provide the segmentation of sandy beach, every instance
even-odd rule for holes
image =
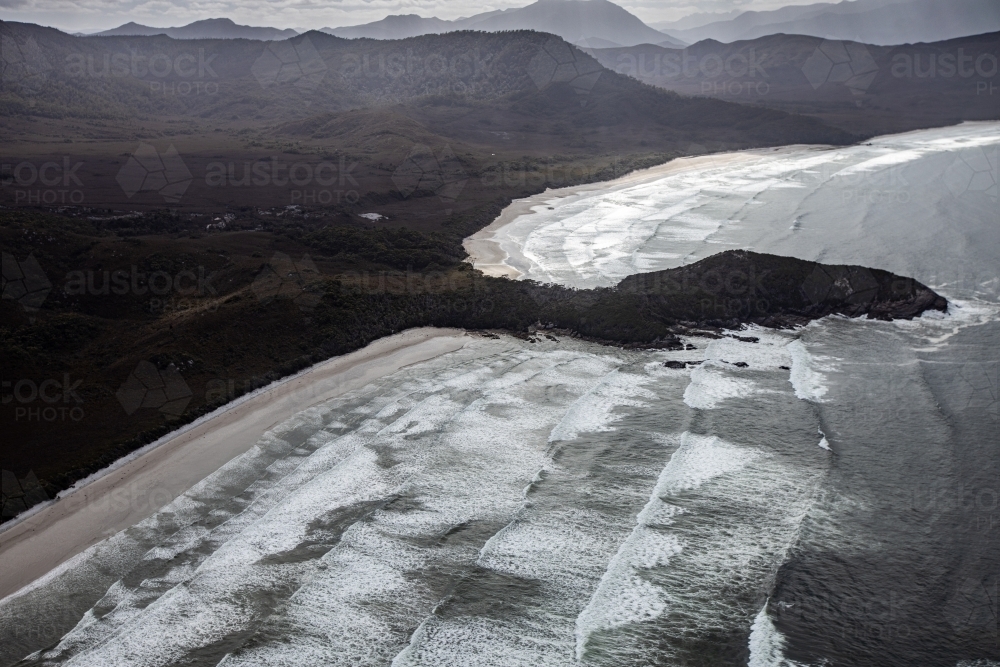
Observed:
[[[487,275],[517,279],[525,274],[516,267],[531,264],[529,260],[519,253],[517,248],[502,245],[498,239],[496,232],[522,216],[532,214],[535,207],[542,206],[553,200],[579,196],[598,190],[609,192],[639,184],[655,181],[674,174],[710,167],[722,167],[749,163],[776,152],[788,152],[801,149],[801,146],[785,146],[778,148],[750,149],[743,151],[679,158],[647,169],[635,171],[617,179],[553,189],[526,198],[512,201],[491,224],[465,240],[463,245],[476,269],[480,270]]]
[[[399,369],[460,349],[465,343],[464,331],[452,329],[418,328],[375,341],[363,349],[321,363],[249,397],[224,406],[211,415],[162,439],[157,446],[69,493],[39,511],[4,526],[0,536],[0,599],[11,595],[103,539],[145,519],[231,459],[249,450],[266,431],[302,410],[368,384]]]

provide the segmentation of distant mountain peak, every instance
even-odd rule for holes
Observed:
[[[145,36],[164,34],[175,39],[235,39],[239,38],[261,40],[287,39],[298,34],[296,30],[267,27],[258,27],[239,25],[228,17],[202,19],[180,27],[158,28],[147,26],[134,22],[130,22],[113,29],[97,33],[96,36]]]
[[[222,17],[224,18],[209,18],[193,22],[186,27],[197,25],[217,25],[238,26],[235,22],[228,18]]]
[[[674,46],[684,46],[682,42],[651,28],[621,6],[609,0],[536,0],[532,4],[522,7],[491,11],[452,21],[431,17],[425,18],[414,14],[404,15],[390,15],[381,20],[362,25],[337,28],[323,28],[324,32],[346,38],[400,39],[426,34],[466,30],[476,30],[490,32],[527,29],[554,34],[575,44],[594,47],[603,46],[629,46],[645,43],[659,44],[668,41]]]

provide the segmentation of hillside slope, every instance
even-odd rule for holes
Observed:
[[[679,96],[605,69],[597,61],[554,36],[526,31],[500,33],[460,32],[399,40],[346,40],[314,31],[284,42],[263,43],[244,40],[173,40],[164,36],[80,38],[36,26],[7,23],[0,28],[21,50],[23,63],[10,71],[0,101],[9,154],[42,162],[53,152],[83,163],[88,202],[115,207],[164,205],[166,194],[121,186],[118,177],[139,145],[149,145],[162,153],[174,146],[191,177],[182,194],[171,205],[205,207],[293,205],[296,186],[236,188],[260,160],[309,165],[334,164],[352,169],[339,185],[363,194],[412,192],[397,186],[392,177],[416,153],[433,152],[436,163],[458,164],[470,180],[455,207],[471,206],[476,194],[496,197],[490,174],[503,173],[519,188],[599,179],[612,164],[652,164],[697,150],[721,150],[792,143],[848,143],[856,137],[812,119],[764,108]],[[209,166],[233,162],[233,171],[221,188],[211,180]],[[413,214],[413,200],[401,204],[400,219]],[[5,188],[0,195],[10,201],[19,191]]]
[[[683,50],[644,45],[627,49],[588,49],[604,66],[650,84],[685,95],[698,95],[759,105],[812,115],[853,132],[882,134],[969,120],[997,119],[1000,115],[997,99],[1000,79],[996,64],[1000,59],[1000,32],[925,44],[910,44],[887,47],[800,35],[774,35],[726,44],[706,39]]]

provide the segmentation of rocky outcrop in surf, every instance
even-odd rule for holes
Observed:
[[[850,265],[829,265],[793,258],[740,250],[720,253],[685,267],[629,277],[619,283],[612,292],[643,297],[642,306],[657,316],[667,319],[685,317],[722,326],[727,324],[726,318],[769,326],[798,323],[835,314],[881,320],[912,319],[927,310],[946,311],[947,300],[917,281],[882,270]]]
[[[948,301],[918,281],[882,270],[856,266],[823,264],[805,260],[740,250],[726,251],[684,267],[630,276],[611,288],[576,290],[527,282],[495,281],[509,285],[496,290],[521,290],[537,304],[537,321],[548,326],[572,331],[585,338],[623,344],[651,344],[663,348],[678,343],[677,334],[704,329],[737,329],[749,323],[778,329],[796,326],[830,315],[886,320],[911,319],[928,310],[946,311]]]

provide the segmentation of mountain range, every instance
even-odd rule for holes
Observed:
[[[886,134],[968,120],[1000,119],[995,93],[1000,80],[996,65],[1000,58],[1000,31],[929,43],[886,46],[800,35],[777,34],[725,44],[708,38],[684,49],[669,49],[653,45],[608,49],[586,49],[605,67],[679,94],[712,97],[818,116],[828,123],[856,133]]]
[[[524,7],[495,10],[453,20],[409,14],[393,15],[362,25],[321,28],[322,32],[349,39],[396,39],[466,30],[492,32],[529,29],[556,35],[572,44],[586,48],[614,48],[650,44],[674,49],[705,40],[730,43],[777,34],[803,35],[877,45],[888,45],[939,41],[1000,30],[1000,3],[996,0],[851,0],[787,6],[768,11],[699,12],[678,20],[648,24],[610,0],[538,0]],[[296,30],[239,25],[226,18],[200,20],[181,27],[157,28],[131,22],[114,29],[95,33],[99,36],[149,36],[163,34],[176,39],[226,39],[283,40],[300,34]]]
[[[851,40],[870,44],[883,45],[938,41],[1000,30],[1000,2],[994,0],[845,0],[839,3],[822,3],[788,6],[770,11],[746,11],[732,18],[695,25],[681,21],[671,24],[657,23],[657,27],[681,41],[692,43],[707,39],[728,43],[782,33],[814,36],[828,39]]]
[[[529,29],[556,35],[571,43],[594,48],[635,45],[644,43],[661,44],[665,46],[683,46],[684,42],[677,40],[654,29],[626,10],[608,0],[539,0],[526,7],[492,11],[451,21],[414,15],[391,15],[379,21],[357,26],[321,29],[338,37],[352,38],[399,39],[425,34],[437,34],[461,30],[476,30],[490,32]]]
[[[370,191],[384,214],[416,226],[423,224],[413,193],[401,196],[391,176],[417,147],[433,147],[436,160],[447,150],[474,179],[457,202],[433,210],[471,207],[499,197],[492,174],[509,175],[517,197],[529,182],[534,187],[566,185],[568,179],[597,179],[626,155],[637,165],[657,163],[688,152],[694,143],[717,151],[789,143],[851,143],[857,137],[805,116],[704,98],[685,98],[609,70],[559,37],[535,31],[457,32],[396,40],[350,40],[316,31],[274,42],[233,39],[185,41],[162,36],[75,37],[48,27],[0,21],[5,64],[0,92],[0,132],[5,138],[5,155],[30,161],[60,140],[59,150],[85,155],[89,199],[117,206],[162,206],[171,192],[128,190],[115,179],[126,163],[121,154],[143,143],[175,146],[192,174],[204,173],[208,163],[219,160],[260,160],[357,162],[350,179],[361,198]],[[284,188],[215,188],[202,180],[192,183],[182,203],[197,208],[228,205],[268,207],[293,204]],[[6,187],[0,196],[15,196]]]
[[[295,30],[239,25],[227,18],[217,18],[197,21],[181,27],[157,28],[130,22],[113,29],[97,33],[91,36],[150,36],[162,34],[175,39],[232,39],[279,40],[287,39],[298,34]]]

